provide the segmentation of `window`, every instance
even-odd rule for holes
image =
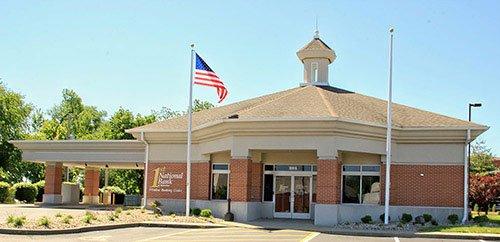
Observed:
[[[379,204],[380,200],[380,165],[344,165],[342,171],[342,202],[345,203],[372,204]]]
[[[229,168],[228,164],[212,164],[212,199],[221,200],[225,200],[228,198],[228,194],[229,172]]]
[[[264,177],[264,196],[263,201],[273,202],[273,188],[274,187],[273,182],[273,174],[265,174]]]
[[[316,62],[312,62],[311,65],[311,82],[316,82],[318,78],[318,63]]]

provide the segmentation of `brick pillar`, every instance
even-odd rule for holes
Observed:
[[[62,173],[63,175],[62,169],[63,167],[61,162],[53,162],[49,163],[46,163],[45,174],[45,184],[43,198],[43,203],[50,204],[58,204],[62,203],[61,187],[62,185]]]
[[[251,172],[251,195],[250,197],[251,201],[255,201],[258,202],[262,201],[262,197],[263,179],[263,164],[259,163],[252,163],[251,166],[252,167]]]
[[[99,202],[99,171],[100,169],[96,167],[86,167],[85,170],[84,190],[83,203],[86,204],[98,204]]]
[[[251,183],[252,163],[251,159],[247,158],[232,158],[230,161],[230,170],[229,195],[232,201],[237,202],[246,202],[251,201],[251,193],[252,185]]]
[[[317,164],[317,185],[316,189],[317,203],[320,204],[339,204],[341,200],[341,193],[340,195],[341,187],[341,165],[340,161],[336,160],[324,159],[318,159]]]
[[[191,166],[192,170],[191,181],[191,199],[207,200],[211,199],[210,198],[210,182],[211,168],[209,162],[204,162],[200,163],[193,163]]]

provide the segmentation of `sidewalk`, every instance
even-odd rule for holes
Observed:
[[[371,230],[357,230],[335,229],[331,227],[319,226],[314,225],[313,220],[299,220],[277,219],[261,219],[243,223],[235,222],[224,222],[225,225],[231,226],[255,229],[282,230],[284,229],[308,231],[332,234],[357,236],[386,237],[422,238],[458,239],[494,240],[500,240],[500,235],[494,234],[482,234],[460,233],[423,232],[395,231]]]

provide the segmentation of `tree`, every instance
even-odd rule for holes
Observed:
[[[43,167],[37,164],[22,162],[21,152],[11,144],[7,142],[10,140],[22,139],[26,137],[26,133],[29,128],[29,119],[33,106],[30,104],[25,102],[23,96],[15,92],[8,90],[4,84],[0,82],[0,163],[1,179],[12,183],[21,181],[25,178],[35,182],[43,177]]]
[[[496,198],[500,196],[500,172],[495,172],[497,173],[484,175],[478,174],[470,174],[469,199],[472,204],[477,204],[480,211],[488,212],[489,206]]]
[[[195,98],[193,108],[193,112],[199,112],[197,111],[207,110],[213,108],[214,106],[213,104],[207,101],[203,101]]]
[[[471,146],[472,150],[470,159],[471,165],[470,169],[471,173],[481,173],[485,172],[494,171],[496,168],[493,162],[493,155],[490,148],[487,147],[485,141],[480,141],[473,144]]]

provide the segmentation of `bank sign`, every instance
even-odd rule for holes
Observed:
[[[153,170],[153,180],[152,184],[149,189],[149,191],[161,192],[172,193],[182,193],[183,182],[184,174],[183,172],[173,172],[169,171],[166,167],[159,167]]]

